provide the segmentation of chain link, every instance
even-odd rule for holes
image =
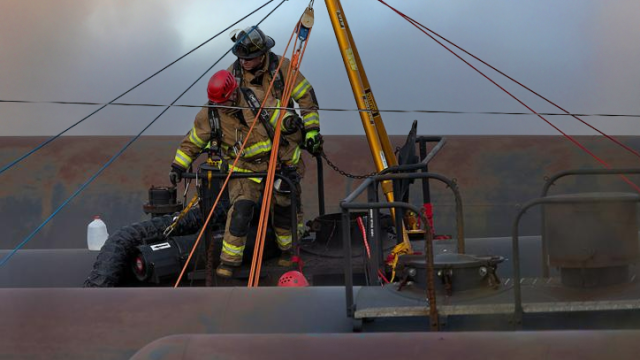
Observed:
[[[333,170],[337,172],[343,176],[354,179],[365,179],[374,176],[378,174],[377,172],[373,172],[368,174],[362,175],[356,175],[345,172],[347,171],[342,170],[333,163],[328,159],[324,150],[321,154],[322,157]]]

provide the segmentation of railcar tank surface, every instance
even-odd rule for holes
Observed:
[[[165,170],[182,136],[97,137],[4,137],[1,146],[0,226],[3,230],[0,266],[0,359],[319,359],[423,359],[637,359],[640,348],[640,284],[637,266],[640,256],[638,215],[640,138],[632,136],[614,138],[592,127],[603,136],[550,136],[431,136],[414,121],[406,136],[388,136],[340,0],[325,1],[366,136],[324,135],[321,155],[302,154],[307,170],[300,195],[293,190],[289,220],[293,239],[293,265],[283,267],[272,227],[267,225],[269,214],[257,212],[251,221],[242,265],[228,279],[216,276],[230,203],[226,182],[232,178],[261,178],[270,190],[276,181],[295,189],[299,178],[288,176],[271,161],[267,173],[230,172],[227,160],[213,143],[185,173],[177,186],[167,184]],[[301,64],[314,24],[313,0],[293,23],[294,52],[292,70]],[[109,233],[99,252],[87,249],[87,225],[96,214],[107,224]],[[379,0],[430,37],[431,30]],[[38,150],[40,160],[17,164]],[[281,126],[276,123],[272,146],[276,149]],[[304,210],[304,227],[299,227],[298,210]],[[137,151],[120,156],[135,141]],[[510,93],[526,109],[548,121]],[[93,161],[83,161],[90,152]]]

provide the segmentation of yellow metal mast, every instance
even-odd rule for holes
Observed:
[[[369,110],[359,112],[375,165],[378,172],[388,167],[397,165],[397,160],[393,151],[383,122],[378,109],[362,63],[341,5],[340,0],[325,0],[330,19],[336,36],[343,60],[357,105],[359,110]],[[394,199],[391,181],[384,181],[381,187],[388,201],[393,203]],[[404,243],[411,249],[406,233],[402,232]]]
[[[358,108],[369,112],[359,112],[370,147],[377,171],[381,171],[387,167],[397,165],[397,161],[391,147],[386,130],[383,123],[361,61],[350,31],[345,15],[339,0],[325,0],[329,14],[345,66]],[[383,191],[387,194],[391,194],[391,189]]]

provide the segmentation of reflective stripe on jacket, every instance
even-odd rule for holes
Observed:
[[[236,167],[251,172],[266,172],[268,168],[268,162],[272,146],[272,142],[264,126],[248,106],[244,96],[240,95],[236,105],[247,108],[240,110],[224,111],[219,108],[220,122],[222,133],[222,142],[220,147],[223,151],[223,155],[231,165],[235,159],[242,144],[248,138]],[[197,113],[192,129],[183,139],[176,153],[173,163],[183,168],[187,169],[195,159],[207,146],[211,139],[211,129],[208,116],[208,108],[204,107]],[[298,144],[302,139],[299,131],[293,137],[288,146],[280,145],[279,158],[286,164],[297,164],[300,158]],[[275,124],[280,113],[280,109],[269,109],[269,122]],[[265,103],[265,107],[276,108],[280,103],[270,96]],[[252,88],[258,99],[262,100],[265,93],[258,88]],[[249,135],[249,129],[255,118],[257,122]],[[293,112],[288,112],[287,116],[293,115]]]
[[[301,72],[298,72],[293,90],[292,89],[291,98],[298,103],[303,120],[305,131],[320,130],[319,115],[317,111],[319,107],[315,92],[309,81],[303,76]],[[263,68],[253,73],[246,71],[242,71],[243,78],[241,86],[249,87],[253,88],[262,86],[262,92],[266,92],[272,79],[269,69],[269,56],[267,56]],[[290,60],[285,57],[280,68],[285,81],[289,67]],[[271,95],[282,101],[282,94],[273,86]],[[233,63],[227,70],[234,74],[234,66]],[[280,62],[281,56],[276,55]]]

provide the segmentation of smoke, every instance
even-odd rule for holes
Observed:
[[[0,99],[108,102],[265,2],[261,0],[245,0],[241,5],[231,0],[174,2],[165,0],[131,2],[122,0],[104,2],[73,0],[38,2],[4,0],[0,17]],[[586,0],[579,6],[547,0],[523,3],[504,0],[492,0],[479,3],[412,0],[390,4],[574,113],[640,113],[637,95],[640,73],[634,70],[640,59],[640,30],[635,21],[640,5],[632,1],[605,2]],[[380,109],[482,111],[529,111],[379,2],[366,3],[343,1],[343,7]],[[356,105],[325,7],[322,2],[315,4],[315,23],[301,70],[315,88],[321,107],[354,109]],[[406,134],[413,119],[420,119],[419,132],[433,134],[555,134],[554,130],[534,116],[501,116],[382,113],[389,134]],[[120,100],[126,102],[168,103],[172,102],[228,50],[231,44],[226,33]],[[52,135],[92,112],[96,107],[76,106],[0,104],[0,135]],[[134,135],[161,112],[160,108],[125,108],[102,111],[69,134]],[[282,55],[294,25],[306,4],[288,1],[260,26],[277,41],[274,51]],[[363,134],[359,113],[322,111],[321,115],[322,131],[327,134]],[[148,135],[183,134],[193,120],[196,109],[171,109],[149,130]],[[543,112],[559,111],[464,55],[466,59],[534,109]],[[585,118],[613,134],[639,134],[640,128],[629,118]],[[234,61],[228,55],[188,91],[177,104],[203,104],[204,88],[209,75]],[[569,117],[549,118],[571,134],[593,133]],[[276,2],[236,27],[241,28],[254,24],[275,6]]]

